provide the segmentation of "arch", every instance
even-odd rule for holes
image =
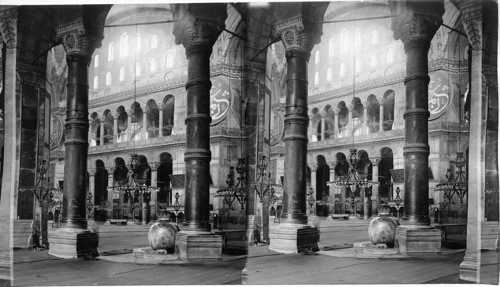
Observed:
[[[331,40],[330,38],[329,45],[329,57],[333,57],[334,55],[335,50],[334,49],[334,38],[332,38]]]
[[[94,181],[94,206],[97,207],[104,201],[105,203],[108,199],[108,193],[107,189],[108,185],[108,171],[106,170],[104,162],[101,160],[96,160],[95,165],[96,171]]]
[[[147,118],[146,125],[147,134],[146,138],[153,138],[158,137],[159,133],[159,108],[155,100],[151,99],[146,103]]]
[[[367,121],[368,127],[368,133],[374,133],[378,131],[380,126],[379,124],[380,120],[380,105],[375,95],[374,94],[370,94],[367,99],[367,109],[368,117]]]
[[[159,203],[165,203],[169,206],[172,205],[172,191],[170,187],[170,177],[173,173],[173,159],[171,154],[167,152],[160,153],[160,165],[158,169],[157,185],[160,189],[157,199]]]
[[[344,101],[342,101],[337,105],[338,115],[338,127],[337,125],[339,139],[341,137],[346,137],[349,135],[347,134],[348,116],[349,112]]]
[[[379,194],[381,198],[385,198],[386,203],[389,200],[392,183],[390,170],[394,168],[393,160],[393,152],[391,148],[387,147],[383,147],[380,151],[380,161],[378,167]]]
[[[108,108],[104,113],[104,137],[103,135],[104,144],[114,143],[113,142],[114,129],[113,125],[114,119],[112,114],[110,110]]]
[[[346,52],[348,50],[349,38],[349,29],[345,28],[341,31],[341,38],[340,49],[342,52]]]
[[[395,93],[393,90],[389,90],[384,93],[383,100],[384,111],[383,114],[383,130],[385,131],[392,130],[394,121],[394,117],[395,97]]]
[[[120,57],[126,57],[128,54],[128,33],[126,32],[122,34],[120,40]]]
[[[128,115],[123,106],[119,106],[116,111],[117,115],[117,132],[116,130],[117,136],[117,142],[125,142],[129,139],[127,139],[127,134],[126,132],[128,128]]]
[[[143,122],[143,110],[138,102],[134,102],[131,106],[131,128],[130,126],[131,132],[131,140],[134,141],[141,140],[141,134]]]
[[[333,136],[335,132],[334,121],[334,116],[335,118],[334,112],[330,105],[328,105],[325,107],[324,114],[324,123],[325,125],[324,130],[325,132],[324,139],[327,139]]]
[[[321,139],[321,116],[318,108],[313,108],[312,113],[313,115],[311,120],[312,122],[312,136],[311,141],[313,142],[320,141]],[[319,133],[318,131],[319,128]]]
[[[174,121],[175,101],[175,97],[170,94],[165,96],[162,103],[163,103],[162,107],[163,117],[163,128],[159,128],[163,134],[163,136],[170,136],[174,127]]]
[[[100,141],[100,119],[97,113],[93,112],[91,115],[90,135],[90,146],[96,146],[101,144]]]
[[[345,154],[341,152],[338,152],[335,157],[336,159],[337,164],[335,167],[335,171],[336,177],[344,177],[348,175],[349,169],[349,164],[348,162]]]
[[[352,131],[354,135],[360,135],[364,133],[363,131],[364,115],[364,107],[360,99],[361,98],[355,97],[352,101],[352,121],[353,127]]]

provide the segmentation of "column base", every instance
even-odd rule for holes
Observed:
[[[287,223],[282,223],[270,230],[270,241],[269,250],[287,254],[292,253],[299,253],[308,250],[317,251],[318,249],[319,233],[318,228],[309,226],[310,225]]]
[[[179,259],[186,262],[216,262],[222,260],[222,236],[209,232],[180,231],[176,236],[175,245],[175,252],[179,255]]]
[[[99,255],[97,248],[99,241],[98,233],[83,229],[69,228],[59,228],[59,229],[49,232],[49,254],[61,258],[78,258],[84,256],[98,257]]]
[[[405,255],[432,255],[441,254],[441,231],[435,228],[422,226],[422,227],[400,226],[396,228],[395,241],[395,247],[398,248],[399,253]]]
[[[477,252],[472,252],[466,251],[465,254],[463,262],[460,265],[459,276],[460,280],[463,280],[472,282],[479,283],[480,277],[480,266]]]
[[[484,250],[495,250],[499,248],[498,243],[500,236],[500,231],[499,222],[497,221],[490,221],[486,222],[482,222],[481,225],[481,249]]]

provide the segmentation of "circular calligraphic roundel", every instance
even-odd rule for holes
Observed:
[[[279,143],[283,136],[284,128],[284,120],[283,116],[278,110],[274,109],[273,109],[271,113],[271,121],[270,126],[271,124],[270,139],[270,145],[273,146]]]
[[[455,91],[454,87],[450,85],[447,75],[442,71],[438,71],[430,75],[429,89],[428,96],[428,107],[430,114],[429,121],[431,121],[438,118],[445,113],[450,102],[450,94],[452,97]]]
[[[60,144],[62,140],[64,132],[64,125],[63,120],[59,115],[53,114],[51,115],[50,136],[50,150],[53,150],[57,148]]]
[[[220,78],[217,78],[212,81],[212,87],[210,91],[210,115],[212,119],[211,125],[215,125],[222,121],[226,117],[231,105],[231,96],[228,81]]]

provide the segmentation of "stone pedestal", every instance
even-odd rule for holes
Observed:
[[[178,253],[180,260],[190,262],[214,262],[222,260],[222,236],[209,232],[190,232],[182,231],[177,234],[175,243],[176,253]]]
[[[405,226],[400,226],[396,228],[395,243],[395,247],[398,248],[400,254],[407,255],[433,255],[441,253],[441,231],[437,229],[429,227],[416,228],[412,228]]]
[[[480,265],[478,255],[480,258],[480,252],[474,252],[466,251],[465,254],[464,258],[461,264],[460,265],[459,276],[460,280],[462,280],[474,282],[479,283]]]
[[[315,251],[319,250],[318,246],[319,236],[318,228],[312,227],[308,225],[288,223],[282,223],[277,226],[272,228],[270,231],[270,242],[269,249],[278,252],[287,254],[292,253],[299,253],[305,250],[311,250]]]
[[[495,250],[499,248],[498,242],[500,237],[500,228],[499,221],[489,221],[487,222],[482,222],[481,225],[481,249],[486,250]]]
[[[77,258],[82,257],[85,253],[85,255],[94,257],[99,256],[97,248],[99,240],[97,233],[88,230],[72,228],[60,228],[56,230],[49,232],[49,254],[55,256],[62,258]]]

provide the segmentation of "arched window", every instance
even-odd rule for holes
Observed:
[[[157,44],[158,38],[157,40],[157,36],[156,34],[152,36],[151,41],[151,49],[155,49],[157,48]]]
[[[156,58],[152,58],[150,62],[150,70],[151,72],[155,72],[156,70]]]
[[[174,56],[173,58],[173,53],[169,52],[168,54],[167,52],[166,59],[166,67],[169,68],[173,66]]]
[[[318,85],[319,83],[319,74],[317,71],[314,75],[314,85]]]
[[[320,51],[316,51],[315,54],[315,63],[318,64],[320,60]]]
[[[110,43],[108,47],[108,61],[113,61],[113,56],[114,50],[113,43]]]
[[[99,66],[99,55],[95,55],[94,58],[94,68],[100,67]]]
[[[360,73],[361,71],[361,64],[362,64],[360,59],[358,58],[356,58],[355,65],[356,74]]]
[[[346,68],[344,63],[341,63],[340,70],[340,75],[341,77],[345,76],[346,72]]]
[[[371,44],[376,44],[378,41],[378,34],[377,30],[373,30],[371,34]]]
[[[358,48],[361,46],[361,32],[359,28],[357,30],[356,28],[355,35],[355,47]]]
[[[333,57],[334,55],[334,39],[332,38],[329,42],[329,57]]]
[[[136,66],[136,76],[140,76],[141,74],[141,67],[140,63],[137,63]]]
[[[111,74],[112,73],[108,72],[106,74],[106,83],[107,87],[109,85],[111,85],[111,79],[112,81]]]
[[[375,67],[377,64],[376,58],[376,54],[374,53],[373,52],[370,58],[370,65],[371,67]]]
[[[341,48],[340,48],[342,52],[346,52],[348,49],[348,43],[349,39],[348,34],[349,30],[346,28],[344,28],[341,33]]]
[[[141,34],[139,33],[137,33],[136,38],[136,51],[140,51],[141,49]]]
[[[120,57],[126,57],[128,54],[128,33],[123,33],[120,40]]]
[[[394,49],[391,47],[389,47],[386,52],[387,62],[388,63],[392,63],[394,60]]]
[[[96,76],[94,77],[94,81],[93,85],[94,89],[97,89],[99,84],[98,76]]]
[[[120,69],[120,74],[119,79],[120,81],[124,81],[125,77],[125,69],[126,68],[122,67]]]
[[[329,67],[327,70],[327,81],[331,81],[332,79],[332,69]]]

